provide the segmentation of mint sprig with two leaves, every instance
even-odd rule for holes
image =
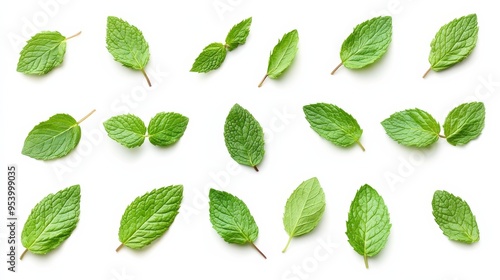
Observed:
[[[401,144],[406,146],[423,147],[427,147],[434,143],[440,138],[445,138],[447,142],[454,146],[464,145],[477,138],[481,133],[484,127],[485,119],[485,108],[483,102],[472,102],[462,104],[452,110],[448,115],[444,123],[444,135],[440,134],[441,129],[439,123],[428,113],[419,109],[410,109],[395,113],[381,123],[389,137]]]
[[[193,72],[206,73],[219,68],[225,60],[228,51],[232,51],[241,45],[245,44],[247,38],[249,34],[252,21],[252,18],[250,17],[233,26],[227,35],[225,40],[225,44],[219,43],[212,43],[205,47],[203,50],[195,60],[190,71]]]
[[[31,130],[25,140],[22,151],[22,154],[38,160],[50,160],[60,158],[70,153],[78,144],[81,138],[81,131],[80,124],[96,111],[94,110],[78,121],[68,114],[57,114],[51,117],[46,121],[40,123]]]
[[[46,74],[61,64],[62,64],[66,50],[66,42],[70,39],[82,34],[79,32],[74,35],[67,37],[56,31],[44,31],[34,35],[27,43],[21,51],[17,66],[17,71],[26,74],[42,75]]]
[[[109,137],[127,148],[132,148],[141,146],[147,137],[152,145],[164,147],[171,145],[177,142],[183,135],[187,127],[189,120],[188,118],[178,113],[170,112],[162,112],[157,114],[151,119],[147,128],[142,120],[137,116],[130,114],[117,115],[105,121],[103,125]]]
[[[108,51],[114,58],[118,62],[128,68],[141,71],[150,87],[152,86],[150,79],[146,73],[145,68],[150,58],[149,46],[142,33],[138,28],[117,17],[109,16],[107,20],[106,42]]]
[[[431,49],[428,60],[431,66],[424,74],[423,79],[432,70],[438,72],[447,69],[456,64],[462,61],[468,57],[475,47],[478,37],[478,27],[477,16],[475,13],[453,20],[440,28],[431,43]]]

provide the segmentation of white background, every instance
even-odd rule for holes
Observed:
[[[201,0],[195,1],[120,1],[30,0],[6,2],[0,12],[1,44],[0,86],[1,166],[6,178],[6,165],[13,163],[18,166],[19,235],[32,207],[45,196],[72,185],[80,184],[82,188],[80,221],[75,231],[59,248],[44,256],[29,254],[18,265],[16,274],[8,272],[3,260],[0,273],[2,279],[145,279],[337,279],[475,279],[479,276],[497,278],[500,228],[498,221],[498,162],[500,134],[498,129],[500,77],[498,62],[500,16],[495,1],[420,1],[416,0],[310,1]],[[380,122],[394,112],[415,107],[428,111],[442,124],[449,111],[460,103],[478,99],[486,105],[486,125],[481,136],[464,147],[454,147],[442,139],[430,148],[418,150],[400,146],[386,135]],[[125,247],[117,254],[119,221],[126,206],[139,196],[154,188],[183,183],[185,189],[181,212],[167,233],[144,250],[135,251]],[[357,189],[366,182],[379,191],[388,206],[393,227],[386,248],[370,261],[371,269],[365,270],[362,258],[348,244],[344,229],[348,210]],[[181,113],[191,118],[185,135],[176,145],[161,149],[145,142],[142,147],[130,150],[109,139],[103,130],[102,122],[112,116],[131,112],[146,121],[161,111]],[[225,243],[210,226],[206,191],[211,187],[229,191],[246,202],[260,229],[257,245],[269,257],[266,261],[251,247]],[[24,139],[33,126],[57,113],[67,113],[79,119],[93,109],[98,111],[82,124],[82,139],[76,150],[62,159],[44,162],[21,155]],[[393,39],[388,52],[378,63],[362,71],[353,71],[342,67],[331,77],[330,72],[339,62],[340,45],[356,25],[379,14],[393,15]],[[428,68],[429,44],[439,28],[453,18],[477,12],[480,29],[477,46],[469,58],[449,70],[420,78]],[[266,154],[259,173],[244,166],[236,168],[225,147],[223,133],[225,117],[235,102],[249,110],[266,130]],[[319,227],[310,234],[293,240],[287,252],[280,253],[288,239],[281,221],[286,199],[301,181],[317,176],[326,194],[327,208]],[[151,59],[147,69],[154,87],[148,88],[142,75],[116,63],[105,47],[106,19],[108,15],[121,17],[142,30],[150,46]],[[320,137],[309,128],[301,107],[316,101],[336,104],[354,116],[364,130],[361,141],[367,149],[364,153],[357,145],[343,150]],[[471,246],[449,241],[434,222],[431,207],[432,194],[438,189],[444,189],[466,199],[476,216],[481,234],[480,242]],[[67,37],[82,30],[82,35],[68,41],[64,64],[42,77],[29,76],[16,72],[18,53],[31,34],[43,30],[57,30]],[[206,44],[223,40],[233,24],[252,16],[253,21],[247,43],[228,55],[221,68],[205,75],[188,72],[194,60]],[[298,55],[289,71],[279,80],[268,79],[260,89],[256,86],[267,70],[268,55],[282,34],[298,28],[300,39]],[[6,255],[6,227],[1,226],[1,255]],[[5,187],[1,191],[1,208],[6,210]],[[44,3],[57,4],[44,10]]]

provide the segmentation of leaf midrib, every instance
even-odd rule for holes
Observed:
[[[49,141],[53,141],[56,138],[69,131],[75,127],[79,126],[78,125],[78,123],[76,123],[66,129],[55,135],[43,141],[39,142],[36,144],[32,146],[31,145],[31,150],[32,150],[37,147],[38,147],[43,144],[44,144]]]
[[[290,48],[293,42],[292,38],[290,38],[288,44],[287,43],[286,48],[279,57],[278,63],[276,65],[274,69],[268,69],[268,75],[273,74],[269,72],[277,71],[276,70],[282,62],[285,56],[291,48]],[[271,56],[275,54],[273,52],[273,54]],[[292,36],[292,34],[289,35]],[[281,43],[280,41],[279,43]]]

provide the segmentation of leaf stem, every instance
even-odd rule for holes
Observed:
[[[361,143],[360,141],[356,141],[357,144],[359,145],[363,152],[365,152],[365,148],[364,147]]]
[[[259,248],[252,242],[249,243],[265,258],[263,259],[267,259],[267,258]]]
[[[23,253],[21,254],[20,259],[21,261],[25,255],[28,251],[28,249],[25,249]]]
[[[85,116],[80,120],[76,123],[79,124],[81,123],[94,113],[96,110],[97,109],[93,109],[92,111]]]
[[[438,135],[439,137],[444,139],[448,138],[446,136],[439,134]]]
[[[268,74],[266,74],[259,84],[258,87],[260,88],[261,87],[268,76]]]
[[[149,86],[150,87],[152,86],[151,82],[147,74],[144,69],[141,69],[141,71],[146,79]]]
[[[364,261],[366,269],[369,269],[368,258],[368,256],[366,255],[364,255]]]
[[[66,39],[66,41],[70,39],[80,35],[82,32],[81,31],[71,36],[67,37],[66,37],[65,41]]]
[[[257,165],[253,166],[254,170],[257,172],[259,172],[259,170],[257,166],[255,166]]]
[[[335,75],[333,74],[343,65],[342,61],[339,65],[337,65],[331,73],[331,75]]]
[[[287,249],[292,239],[292,236],[290,236],[285,247],[282,251],[282,254],[283,252],[284,254]]]
[[[119,252],[119,251],[122,247],[123,249],[124,243],[121,243],[116,249],[116,250],[114,251]]]
[[[425,78],[430,71],[431,71],[431,66],[424,74],[422,78]]]

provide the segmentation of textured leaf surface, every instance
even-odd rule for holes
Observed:
[[[167,113],[163,112],[159,113],[152,118],[148,126],[149,141],[154,145],[159,146],[166,146],[171,145],[177,142],[183,135],[187,127],[189,120],[188,118],[178,113],[169,112]]]
[[[130,114],[125,114],[112,117],[103,123],[106,131],[107,131],[109,137],[127,148],[131,148],[140,146],[143,144],[146,134],[146,127],[144,123],[141,119],[134,115]]]
[[[226,42],[227,48],[230,52],[236,48],[240,45],[246,44],[245,43],[250,31],[250,27],[252,22],[252,18],[250,17],[233,26],[227,35],[225,42]]]
[[[270,56],[268,65],[267,76],[271,78],[275,79],[282,75],[285,70],[291,65],[295,57],[298,50],[299,35],[297,30],[293,30],[288,33],[286,33],[274,48]]]
[[[478,137],[481,133],[485,124],[485,108],[483,102],[472,102],[460,105],[452,110],[448,115],[443,126],[445,135],[448,142],[453,145],[464,145]]]
[[[203,50],[195,60],[192,67],[190,71],[192,72],[205,73],[219,68],[222,64],[225,59],[227,51],[225,46],[221,43],[211,43],[203,49]]]
[[[439,123],[428,113],[419,109],[409,109],[407,110],[395,113],[381,123],[389,137],[401,144],[407,146],[425,147],[434,143],[439,139],[440,127]]]
[[[35,74],[40,75],[45,74],[61,64],[63,61],[66,50],[66,37],[62,36],[59,32],[48,31],[44,31],[33,36],[27,43],[21,52],[17,67],[17,71],[27,74]]]

